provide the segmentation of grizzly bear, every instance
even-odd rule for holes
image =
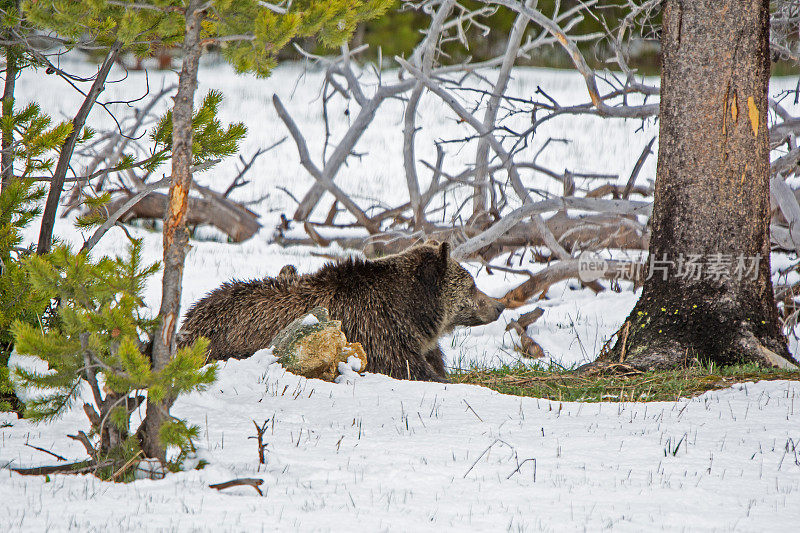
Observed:
[[[258,350],[268,346],[277,333],[291,322],[319,306],[326,308],[332,319],[342,321],[342,330],[349,342],[360,342],[369,358],[366,371],[382,373],[403,379],[446,381],[446,370],[438,339],[458,326],[475,326],[495,321],[504,309],[502,304],[477,289],[471,275],[449,255],[449,244],[427,242],[397,254],[374,260],[349,259],[336,263],[329,263],[316,273],[298,276],[293,266],[287,264],[277,278],[227,282],[194,304],[187,313],[179,337],[179,345],[190,345],[199,335],[209,339],[209,357],[217,360],[248,357]]]

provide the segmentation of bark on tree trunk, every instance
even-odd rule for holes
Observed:
[[[19,52],[17,48],[10,44],[5,47],[6,57],[6,66],[4,86],[2,101],[2,114],[12,113],[14,99],[16,78],[19,72]],[[8,185],[14,177],[13,170],[13,155],[11,151],[11,147],[13,143],[13,132],[9,131],[2,134],[2,156],[0,156],[0,192]],[[19,12],[20,0],[15,0],[14,5],[15,9]]]
[[[668,0],[664,1],[662,44],[663,55],[660,111],[660,141],[649,256],[650,278],[645,282],[641,298],[632,311],[612,351],[598,359],[598,363],[623,363],[642,369],[674,367],[697,359],[725,364],[751,360],[770,366],[792,366],[786,343],[780,329],[770,276],[769,205],[769,153],[767,124],[769,64],[769,0]]]
[[[2,106],[3,115],[13,113],[13,108],[15,85],[16,78],[18,73],[17,56],[17,52],[13,46],[10,45],[6,47],[6,67]],[[0,176],[0,191],[6,188],[14,177],[13,172],[13,155],[11,149],[13,141],[13,132],[7,132],[3,131],[2,140],[2,150]]]
[[[192,159],[192,116],[194,96],[197,88],[197,78],[201,46],[199,39],[204,12],[198,9],[201,2],[194,0],[187,5],[182,64],[173,112],[172,179],[169,191],[169,199],[164,217],[163,238],[163,256],[162,301],[159,314],[160,323],[153,341],[152,360],[153,369],[158,373],[168,364],[176,349],[175,331],[179,316],[183,269],[188,241],[188,233],[185,222],[192,177],[191,171]],[[174,399],[168,395],[162,402],[147,401],[146,415],[140,434],[143,450],[146,456],[165,460],[165,450],[159,438],[160,427],[169,419],[169,409]]]
[[[81,107],[72,122],[72,131],[63,144],[50,186],[42,218],[37,248],[37,254],[41,255],[50,251],[55,220],[61,194],[71,158],[79,136],[87,118],[99,95],[104,89],[106,79],[122,48],[122,42],[115,42],[109,50],[101,67]]]

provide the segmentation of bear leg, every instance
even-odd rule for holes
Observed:
[[[444,356],[438,344],[434,349],[428,351],[424,356],[424,358],[431,369],[432,375],[426,378],[433,381],[446,382],[450,382],[447,378],[447,372],[444,363]]]

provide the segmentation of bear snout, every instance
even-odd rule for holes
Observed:
[[[487,296],[487,300],[486,304],[488,319],[486,323],[492,322],[498,319],[499,317],[505,309],[505,305],[499,301]]]
[[[505,305],[496,299],[494,303],[495,310],[497,314],[497,318],[500,318],[499,317],[505,309]]]
[[[476,317],[479,325],[487,324],[497,320],[505,308],[504,304],[497,300],[483,293],[480,293],[478,303],[478,316]]]

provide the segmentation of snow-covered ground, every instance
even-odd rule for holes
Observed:
[[[200,445],[211,464],[203,470],[171,475],[165,480],[118,484],[102,482],[91,476],[51,476],[50,481],[3,473],[0,490],[5,509],[0,519],[3,531],[113,530],[306,531],[650,531],[792,531],[800,519],[800,446],[800,384],[792,382],[751,383],[677,402],[600,404],[563,403],[502,395],[481,387],[397,381],[381,375],[368,375],[350,386],[303,379],[253,358],[224,364],[219,382],[209,392],[180,399],[173,412],[203,427]],[[4,414],[14,426],[2,429],[0,461],[18,464],[51,463],[53,458],[24,446],[26,441],[77,458],[83,451],[62,436],[87,424],[79,409],[51,426],[33,426]],[[207,485],[239,477],[263,477],[264,498],[247,486],[218,493]],[[268,464],[259,468],[253,420],[261,424],[267,420]]]
[[[1,530],[333,530],[338,531],[503,530],[519,531],[692,530],[792,531],[800,520],[800,423],[800,385],[792,382],[750,383],[676,402],[605,404],[562,403],[505,396],[480,387],[397,381],[381,375],[367,375],[353,384],[333,384],[297,377],[259,357],[222,364],[219,381],[210,391],[179,399],[173,413],[201,427],[200,454],[211,463],[203,470],[172,475],[161,481],[139,481],[126,485],[101,482],[90,476],[22,477],[7,471],[0,474]],[[277,185],[300,197],[311,182],[290,139],[260,159],[251,172],[252,184],[236,193],[242,198],[267,197],[254,207],[265,228],[248,242],[234,245],[211,240],[193,241],[185,272],[183,308],[226,279],[275,275],[285,263],[295,264],[301,272],[313,271],[326,261],[305,248],[280,248],[270,238],[281,213],[291,214],[295,203]],[[308,140],[318,162],[325,131],[320,112],[320,73],[297,65],[282,66],[267,80],[236,76],[224,65],[206,64],[200,74],[200,96],[210,87],[223,90],[222,120],[245,122],[250,131],[241,149],[245,156],[287,135],[271,106],[272,93],[279,94]],[[566,365],[589,361],[624,319],[637,298],[630,291],[595,294],[566,282],[555,285],[540,304],[546,312],[530,331],[550,359]],[[537,161],[559,172],[565,169],[616,174],[624,182],[643,147],[657,131],[653,122],[603,120],[593,117],[564,117],[549,122],[522,157],[532,158],[548,137],[569,139],[570,143],[551,143]],[[397,205],[407,197],[402,172],[402,106],[389,101],[385,111],[365,133],[356,150],[366,154],[341,171],[336,181],[359,202]],[[33,425],[10,414],[0,414],[0,466],[50,464],[53,458],[24,445],[29,443],[77,460],[85,455],[80,445],[64,436],[89,426],[80,408],[50,425]],[[493,365],[518,360],[505,324],[534,305],[507,312],[494,325],[458,330],[442,342],[450,366]],[[17,86],[20,101],[35,100],[56,117],[68,117],[80,99],[55,78],[41,73],[24,75]],[[567,103],[586,99],[579,75],[540,69],[516,70],[512,94],[528,96],[539,86]],[[434,140],[467,134],[433,97],[425,97],[421,104],[418,158],[435,161]],[[483,291],[498,297],[524,278],[467,265]],[[145,75],[133,72],[127,83],[109,86],[103,98],[114,101],[143,93]],[[264,498],[248,487],[218,493],[207,485],[236,477],[262,477]],[[267,465],[259,468],[253,422],[269,420]],[[232,160],[199,177],[206,184],[224,188],[236,171]],[[98,254],[123,253],[127,242],[121,230],[115,229],[95,249]],[[474,151],[449,145],[444,170],[461,171]],[[160,260],[160,234],[133,227],[132,233],[145,239],[147,260]],[[333,142],[349,121],[341,104],[331,104]],[[79,244],[83,238],[66,219],[57,224],[57,236]],[[157,308],[160,278],[147,287],[147,304]],[[525,176],[530,186],[558,189],[544,176]],[[640,176],[641,183],[655,175],[655,157],[649,158]],[[96,108],[90,123],[108,127],[111,119]],[[150,72],[151,89],[175,78]],[[795,80],[779,80],[774,87],[793,85]]]

